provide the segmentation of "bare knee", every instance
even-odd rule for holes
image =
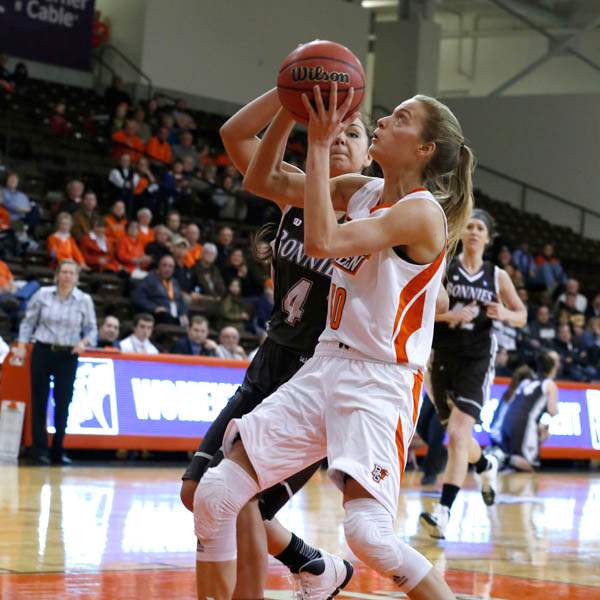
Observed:
[[[475,422],[474,418],[464,413],[458,409],[454,408],[452,412],[447,426],[448,440],[448,445],[450,449],[460,452],[468,452],[471,438],[472,427]]]
[[[180,497],[181,501],[185,508],[192,512],[193,512],[193,504],[195,491],[198,485],[198,482],[191,480],[183,480],[180,491]]]

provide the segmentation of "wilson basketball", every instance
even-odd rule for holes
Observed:
[[[337,104],[338,108],[346,99],[349,88],[354,87],[354,97],[348,115],[357,110],[363,99],[366,79],[363,67],[359,59],[346,47],[332,41],[316,40],[300,46],[288,55],[280,67],[277,82],[278,94],[281,104],[300,122],[307,124],[308,114],[302,102],[301,94],[305,92],[314,106],[313,87],[319,85],[324,102],[327,108],[331,81],[336,81],[338,87]]]

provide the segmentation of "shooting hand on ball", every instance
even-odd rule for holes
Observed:
[[[328,106],[326,110],[320,88],[318,85],[313,88],[315,107],[312,106],[307,94],[302,94],[302,101],[306,110],[309,115],[308,134],[308,138],[309,144],[320,144],[330,146],[334,141],[340,131],[347,123],[355,118],[355,113],[346,117],[354,96],[354,88],[349,88],[346,98],[339,108],[337,106],[337,82],[331,82]]]

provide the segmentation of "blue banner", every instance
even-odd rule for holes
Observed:
[[[94,0],[0,0],[0,51],[21,58],[82,70],[91,70],[91,33],[94,14]]]
[[[81,357],[79,361],[73,400],[70,406],[67,433],[85,435],[177,437],[197,439],[203,435],[242,381],[245,373],[245,362],[239,368],[231,367],[115,359],[111,358]],[[552,419],[546,414],[550,435],[543,446],[557,448],[579,448],[600,450],[600,389],[573,389],[560,387],[559,396],[559,414]],[[475,426],[475,435],[482,444],[488,445],[490,424],[499,400],[506,388],[506,384],[494,384],[491,389],[491,395],[482,412],[482,425]],[[53,400],[51,389],[48,417],[48,430],[53,431]]]

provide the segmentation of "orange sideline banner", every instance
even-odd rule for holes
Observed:
[[[172,451],[195,450],[200,440],[243,379],[248,362],[166,354],[154,355],[129,354],[112,351],[93,350],[80,356],[73,400],[70,406],[65,444],[66,448],[101,449],[138,449]],[[600,386],[560,381],[560,411],[558,416],[549,420],[550,434],[541,451],[542,458],[570,458],[577,459],[600,458]],[[31,415],[30,356],[29,351],[23,364],[16,364],[11,353],[3,365],[0,399],[24,401],[26,405],[23,444],[28,447],[31,443]],[[492,387],[491,397],[482,414],[482,426],[476,426],[475,435],[484,446],[489,442],[489,426],[500,397],[510,381],[506,378],[497,378]],[[48,432],[53,433],[53,393],[51,388],[48,415]]]

